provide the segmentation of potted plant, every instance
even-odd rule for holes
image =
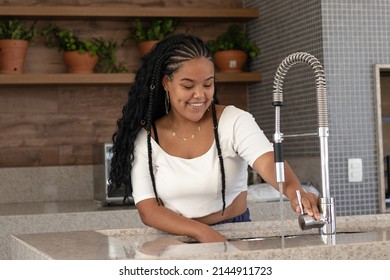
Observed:
[[[0,73],[7,74],[20,74],[24,72],[24,64],[27,51],[29,44],[36,36],[38,32],[37,28],[35,27],[36,21],[34,21],[29,27],[25,27],[25,23],[17,19],[8,19],[0,21]]]
[[[128,70],[121,62],[117,62],[116,53],[118,49],[118,43],[113,40],[109,39],[98,38],[94,38],[94,42],[98,47],[98,61],[95,67],[95,72],[106,73],[117,73],[128,72]]]
[[[178,24],[178,20],[169,18],[154,19],[148,24],[142,23],[138,17],[135,21],[135,26],[129,29],[129,35],[126,39],[133,39],[138,45],[141,55],[142,56],[151,50],[158,41],[173,33],[176,29]]]
[[[113,73],[122,72],[126,72],[127,70],[122,64],[118,64],[116,60],[115,53],[117,50],[117,43],[111,40],[106,40],[102,38],[81,39],[68,29],[60,28],[54,24],[51,24],[42,30],[42,34],[45,39],[45,45],[50,48],[57,47],[59,51],[63,51],[63,58],[69,73],[91,73],[95,72],[95,66],[97,66],[96,72]]]
[[[214,55],[215,62],[220,72],[242,72],[248,60],[252,59],[258,56],[260,52],[260,48],[258,46],[254,41],[247,39],[246,34],[240,26],[236,25],[232,25],[228,27],[227,31],[219,35],[215,40],[211,40],[206,43]]]

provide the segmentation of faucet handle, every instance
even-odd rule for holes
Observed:
[[[313,217],[309,215],[304,213],[304,211],[302,203],[302,199],[301,195],[300,190],[296,190],[297,197],[301,213],[298,218],[298,222],[301,229],[304,230],[314,228],[318,228],[322,227],[325,223],[324,219],[323,221],[323,216],[321,215],[322,218],[319,220],[317,220]]]
[[[301,229],[304,230],[315,228],[320,228],[325,225],[326,222],[322,214],[321,215],[321,219],[317,220],[313,217],[307,214],[300,214],[298,218],[298,222]]]
[[[300,209],[301,214],[303,215],[304,213],[302,202],[301,200],[302,200],[300,192],[300,190],[296,190],[297,197]]]

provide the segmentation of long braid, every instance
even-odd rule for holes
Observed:
[[[150,93],[149,104],[148,109],[146,115],[147,123],[146,121],[147,138],[148,158],[149,170],[152,183],[153,189],[157,203],[160,205],[158,197],[155,179],[153,168],[152,154],[151,135],[152,118],[151,116],[153,105],[153,97],[155,86],[154,84],[151,84],[150,89]]]
[[[219,160],[221,174],[222,188],[221,187],[223,205],[222,214],[223,216],[226,206],[225,196],[226,186],[225,174],[224,163],[220,145],[218,130],[218,123],[216,113],[216,108],[214,100],[212,103],[212,110],[211,108],[212,113],[213,125],[214,133],[216,144],[217,151]]]

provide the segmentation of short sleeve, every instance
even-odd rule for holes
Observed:
[[[260,128],[252,115],[246,111],[240,110],[241,111],[235,119],[233,123],[233,147],[237,154],[245,160],[248,164],[248,165],[252,166],[256,159],[262,155],[268,152],[273,151],[273,145],[268,139]]]
[[[135,143],[134,158],[131,174],[133,190],[133,193],[132,193],[135,204],[142,200],[155,197],[149,171],[149,166],[147,153],[146,136],[146,132],[141,129]]]

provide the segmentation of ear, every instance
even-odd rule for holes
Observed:
[[[170,77],[169,79],[168,75],[165,74],[163,77],[162,82],[163,87],[165,91],[169,91],[169,85]]]

